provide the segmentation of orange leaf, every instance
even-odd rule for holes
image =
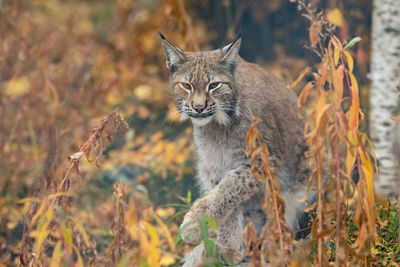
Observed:
[[[314,86],[312,82],[310,82],[306,84],[306,85],[303,89],[299,96],[297,104],[298,108],[298,116],[302,117],[301,111],[303,106],[307,99],[307,97],[311,88]]]
[[[342,101],[343,95],[343,83],[344,71],[344,67],[345,66],[341,65],[337,68],[337,70],[332,72],[333,80],[332,80],[336,95],[336,103],[338,107]]]
[[[391,119],[396,121],[400,120],[400,115],[398,116],[391,117]]]
[[[334,35],[333,34],[331,41],[335,48],[339,49],[341,52],[343,49],[343,47],[341,41]]]
[[[375,202],[374,197],[374,185],[373,178],[374,174],[370,158],[369,156],[363,149],[359,148],[359,153],[361,161],[361,165],[367,185],[367,194],[368,194],[367,198],[370,205],[374,205]]]
[[[346,171],[348,176],[350,175],[356,159],[356,155],[357,151],[356,146],[357,141],[355,135],[352,130],[349,130],[348,133],[348,138],[350,142],[351,143],[347,143],[346,163]]]
[[[319,24],[313,23],[310,28],[309,31],[309,38],[311,45],[311,46],[315,46],[319,41],[320,39],[319,32],[321,29],[321,25]]]
[[[311,71],[310,67],[306,67],[299,75],[297,79],[290,85],[290,89],[291,88],[293,89],[303,78],[303,77]]]
[[[354,76],[350,71],[349,74],[351,82],[351,84],[350,88],[351,94],[352,104],[349,110],[349,125],[351,129],[357,128],[359,123],[359,118],[360,106],[359,101],[358,86],[357,81]]]

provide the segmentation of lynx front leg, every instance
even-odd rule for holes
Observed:
[[[235,209],[245,200],[256,193],[263,189],[262,183],[257,181],[252,175],[249,167],[243,166],[232,171],[224,178],[221,181],[215,188],[210,191],[208,195],[195,202],[190,212],[186,213],[183,223],[180,227],[184,227],[182,231],[182,237],[187,243],[194,244],[199,243],[201,240],[200,229],[197,216],[200,215],[204,215],[212,217],[216,221],[217,226],[221,226],[232,212]]]
[[[224,256],[229,258],[233,265],[238,263],[244,255],[246,247],[246,241],[243,236],[243,230],[244,228],[241,222],[240,215],[241,217],[240,211],[237,209],[231,213],[231,214],[221,226],[217,232],[216,242],[216,247],[217,253],[220,259],[224,262]]]

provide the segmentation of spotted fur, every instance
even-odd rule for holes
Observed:
[[[303,210],[311,201],[298,202],[305,195],[307,179],[311,172],[304,154],[308,149],[304,142],[303,132],[304,122],[297,115],[297,96],[286,84],[269,74],[259,66],[247,62],[238,55],[241,38],[221,49],[205,52],[184,52],[163,38],[162,45],[167,58],[167,66],[170,71],[170,82],[175,102],[182,119],[192,119],[197,156],[197,177],[201,193],[206,195],[195,202],[190,212],[186,214],[182,225],[188,225],[181,231],[185,241],[194,244],[200,243],[201,239],[197,218],[198,214],[207,215],[214,218],[218,226],[216,237],[218,251],[231,255],[242,253],[244,244],[242,231],[247,219],[251,219],[259,232],[265,222],[267,215],[263,213],[260,203],[263,196],[264,186],[251,175],[251,163],[245,152],[245,141],[247,132],[253,118],[258,117],[261,121],[259,128],[263,139],[267,144],[271,154],[270,161],[277,171],[286,210],[285,217],[289,226],[296,232],[301,230],[304,219]],[[210,90],[210,83],[217,83],[212,86],[218,89]],[[201,107],[202,113],[197,112],[194,107]]]

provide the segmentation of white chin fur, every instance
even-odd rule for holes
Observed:
[[[184,121],[190,117],[184,113],[181,113],[180,116],[180,121]]]
[[[215,117],[216,121],[222,125],[227,126],[231,123],[231,119],[225,112],[221,111],[218,110],[215,114]]]
[[[203,126],[209,123],[213,117],[214,116],[210,116],[206,118],[191,118],[193,124],[200,126]]]
[[[224,112],[222,111],[218,111],[212,116],[210,116],[206,118],[190,118],[193,124],[200,126],[203,126],[209,123],[213,118],[220,124],[224,126],[229,126],[231,122],[231,118]],[[185,119],[189,116],[185,116],[185,118],[183,119]],[[182,116],[181,119],[182,120],[183,120]]]

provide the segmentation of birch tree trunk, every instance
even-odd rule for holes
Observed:
[[[390,118],[399,114],[399,92],[396,88],[400,82],[400,0],[373,0],[372,40],[371,77],[370,106],[370,132],[379,164],[379,176],[376,180],[376,192],[388,196],[394,196],[400,192],[399,150],[400,126],[399,128],[400,121],[394,121]]]

